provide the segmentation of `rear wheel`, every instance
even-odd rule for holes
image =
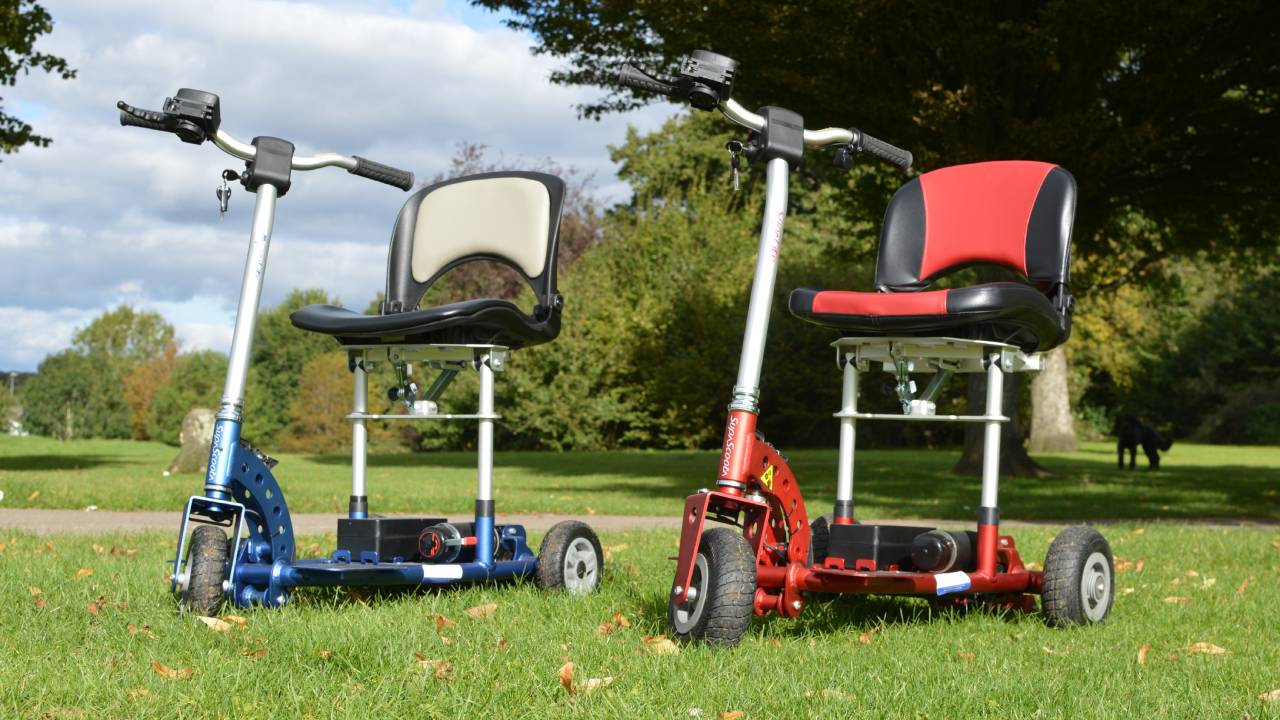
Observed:
[[[678,604],[673,596],[669,603],[668,623],[676,637],[685,642],[700,640],[712,645],[731,647],[739,643],[750,622],[756,585],[755,559],[749,543],[741,534],[731,528],[714,528],[703,533],[696,558],[686,602]]]
[[[604,558],[600,543],[594,531],[584,523],[576,521],[564,521],[553,526],[544,538],[539,550],[536,580],[541,587],[551,589],[563,589],[573,594],[587,594],[599,588],[604,565]]]
[[[1042,600],[1042,610],[1049,624],[1056,627],[1097,624],[1103,622],[1109,614],[1114,598],[1114,580],[1113,557],[1108,542],[1096,529],[1084,526],[1073,526],[1061,532],[1052,543],[1044,564]]]
[[[202,616],[212,616],[216,614],[225,596],[224,582],[227,578],[229,551],[227,536],[220,527],[209,525],[198,525],[192,533],[190,553],[185,567],[186,583],[179,596],[180,608]]]

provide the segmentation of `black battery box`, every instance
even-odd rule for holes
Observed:
[[[913,538],[929,531],[933,528],[885,525],[853,524],[844,525],[834,524],[830,527],[828,557],[843,558],[846,569],[881,570],[895,569],[904,571],[913,569],[911,556]]]
[[[435,524],[446,522],[446,518],[369,517],[359,519],[339,518],[337,528],[337,549],[349,551],[353,559],[358,560],[361,552],[376,551],[380,561],[387,562],[399,557],[403,561],[412,561],[419,558],[418,539],[423,530]]]

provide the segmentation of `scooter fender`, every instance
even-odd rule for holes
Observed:
[[[683,514],[680,546],[671,594],[672,600],[680,605],[686,602],[689,588],[705,522],[709,514],[714,519],[733,520],[741,512],[745,513],[742,522],[743,527],[763,527],[767,525],[770,509],[767,503],[715,491],[701,491],[687,497]],[[753,549],[758,553],[759,533],[754,533]]]

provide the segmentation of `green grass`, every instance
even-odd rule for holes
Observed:
[[[642,637],[665,633],[665,600],[677,535],[669,532],[618,534],[603,538],[613,552],[602,592],[585,599],[547,593],[528,585],[488,585],[357,599],[335,591],[303,590],[282,610],[242,611],[248,626],[223,635],[176,613],[163,579],[175,538],[163,533],[98,537],[0,535],[0,715],[7,718],[338,717],[689,717],[695,707],[703,719],[740,709],[750,718],[837,717],[1186,717],[1277,717],[1280,703],[1257,700],[1259,694],[1280,687],[1280,531],[1190,529],[1161,524],[1110,526],[1105,531],[1122,562],[1114,614],[1103,626],[1065,631],[1046,628],[1038,615],[937,611],[917,599],[855,598],[812,604],[798,620],[755,620],[741,646],[731,652],[689,646],[673,657],[653,654]],[[614,677],[609,687],[570,697],[556,677],[566,659],[576,664],[575,679]],[[1042,560],[1053,528],[1021,531],[1019,543],[1027,559]],[[453,680],[439,680],[418,665],[415,655],[451,662]],[[464,610],[489,602],[499,606],[493,619],[472,621]],[[619,611],[632,625],[605,637],[596,633]],[[152,670],[151,662],[194,672],[186,679],[169,679]],[[1189,646],[1204,641],[1221,647],[1227,655],[1188,654]],[[429,614],[443,614],[457,624],[439,633]],[[1142,645],[1150,647],[1143,667],[1136,660]],[[1170,596],[1190,598],[1189,604],[1166,604]],[[102,599],[98,615],[85,609]]]
[[[1087,442],[1080,452],[1037,457],[1055,476],[1048,479],[1004,478],[1001,489],[1002,516],[1012,519],[1177,518],[1211,517],[1280,519],[1280,448],[1176,444],[1159,472],[1116,470],[1113,445]],[[500,511],[661,515],[678,514],[684,495],[713,484],[717,453],[711,451],[586,453],[498,452],[494,483]],[[197,475],[161,476],[176,450],[162,444],[95,440],[64,443],[47,439],[0,436],[0,488],[5,494],[2,507],[82,508],[91,504],[105,510],[175,510],[203,486]],[[858,452],[856,469],[858,513],[865,517],[929,517],[971,519],[978,494],[978,479],[957,477],[948,472],[958,453],[951,450],[875,450]],[[446,452],[371,456],[368,483],[371,505],[375,512],[468,513],[474,508],[475,454]],[[292,512],[344,512],[349,491],[349,455],[285,455],[276,470]],[[802,450],[791,453],[791,464],[811,505],[826,506],[833,500],[836,457],[834,450]]]

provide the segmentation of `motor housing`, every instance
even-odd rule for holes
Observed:
[[[967,571],[973,569],[975,560],[973,551],[976,546],[976,533],[971,531],[947,531],[935,529],[918,535],[913,539],[911,547],[911,561],[917,570],[927,572]]]

